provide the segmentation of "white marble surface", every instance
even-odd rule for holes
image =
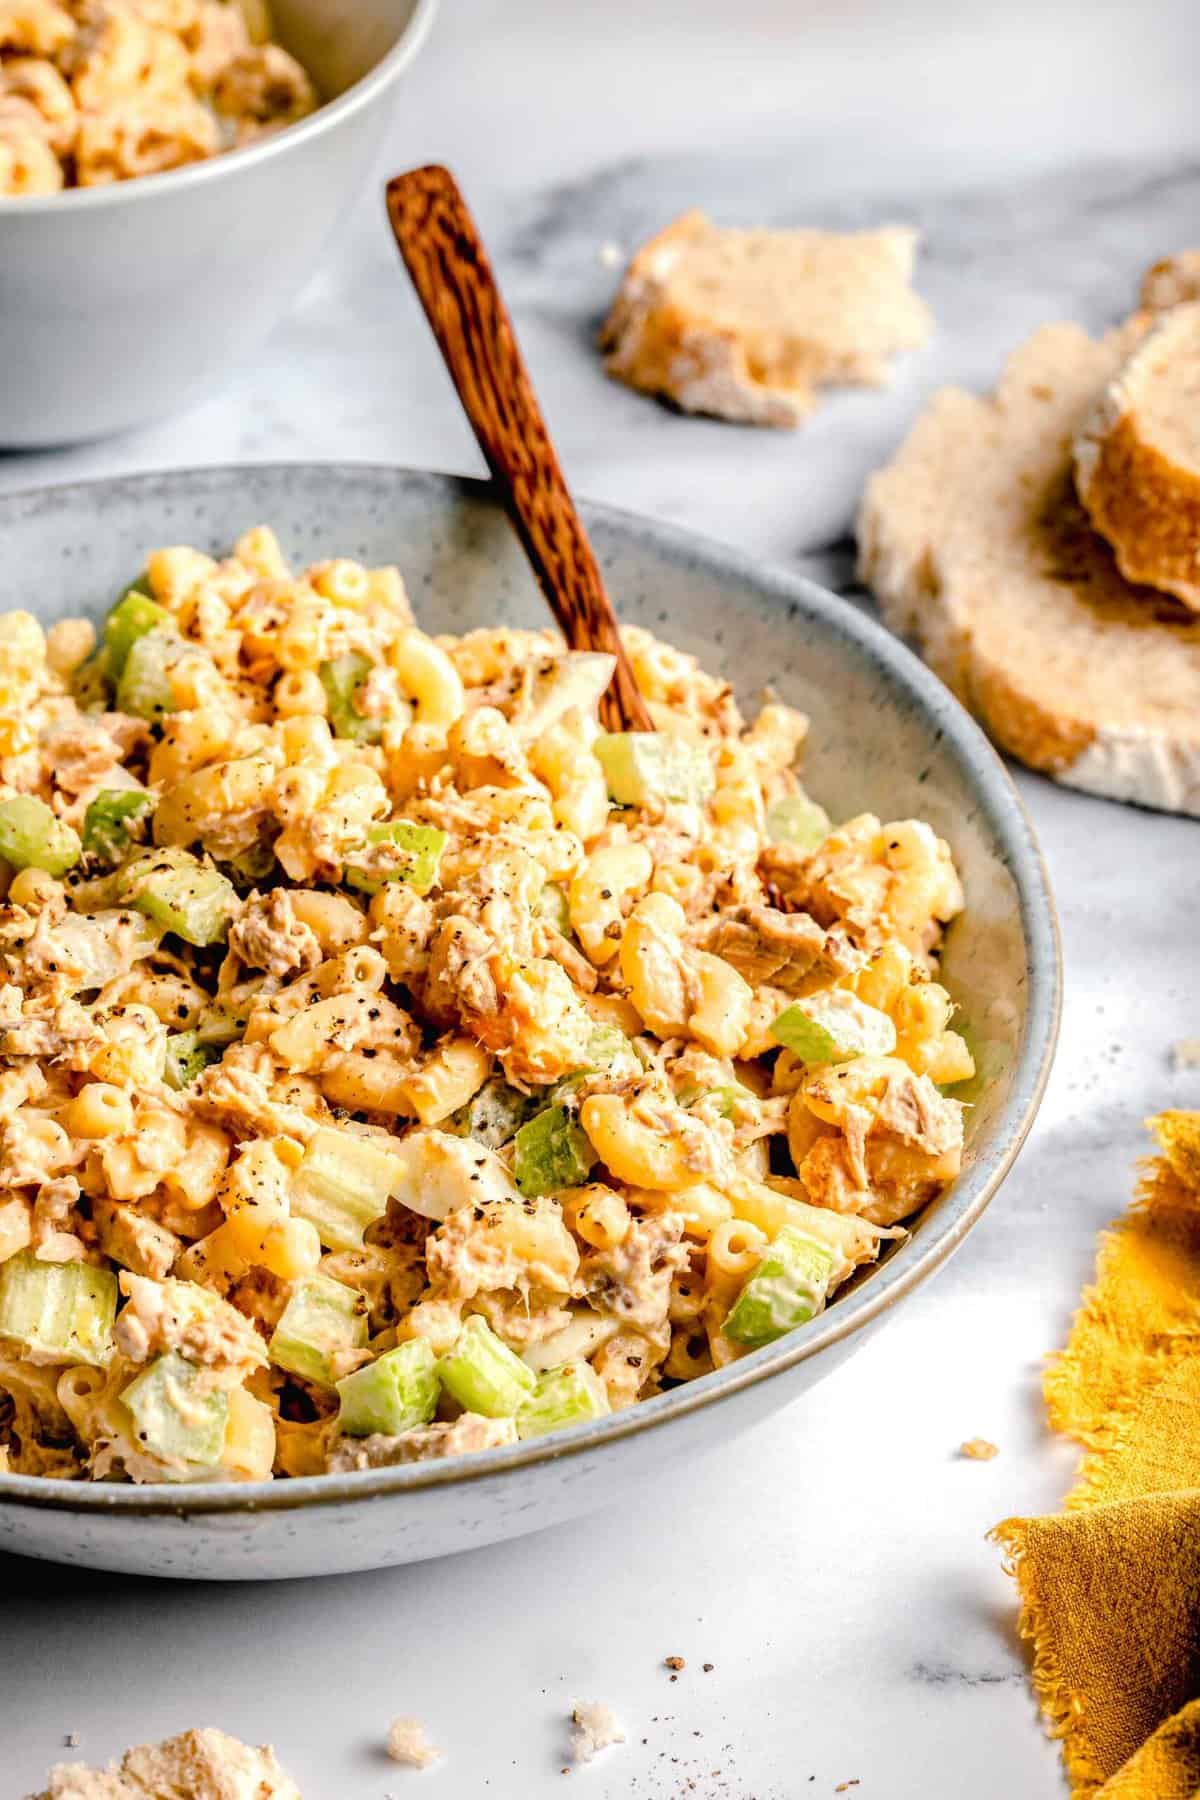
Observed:
[[[630,1742],[572,1780],[598,1800],[795,1800],[857,1778],[862,1800],[1043,1799],[1062,1792],[1055,1753],[1040,1735],[1014,1630],[1013,1592],[983,1534],[1006,1513],[1050,1507],[1068,1483],[1073,1456],[1045,1434],[1036,1382],[1040,1357],[1060,1340],[1091,1261],[1095,1230],[1124,1205],[1147,1111],[1200,1100],[1200,1076],[1171,1072],[1168,1045],[1199,1030],[1194,989],[1195,826],[1072,796],[1022,776],[1060,899],[1066,943],[1067,1010],[1059,1062],[1038,1127],[1015,1172],[961,1256],[843,1371],[714,1466],[578,1526],[443,1564],[289,1587],[183,1589],[0,1562],[0,1800],[33,1788],[72,1730],[89,1758],[200,1721],[275,1743],[311,1800],[561,1794],[566,1712],[577,1697],[607,1699],[624,1719]],[[1053,315],[1103,323],[1124,304],[1143,262],[1194,235],[1200,192],[1200,124],[1195,113],[1192,4],[995,4],[668,0],[446,0],[433,43],[401,101],[380,172],[438,156],[466,181],[492,244],[571,476],[581,491],[700,527],[849,586],[848,524],[861,479],[897,439],[924,392],[949,377],[982,383],[1025,329]],[[728,221],[855,222],[910,218],[928,235],[919,276],[942,330],[887,393],[835,397],[802,435],[758,435],[677,418],[602,380],[589,341],[613,278],[597,256],[697,202]],[[254,365],[198,412],[114,444],[0,463],[4,487],[163,464],[279,457],[360,457],[475,470],[477,458],[385,239],[377,188],[362,195],[338,245]],[[380,1740],[394,1713],[418,1713],[448,1753],[439,1771],[419,1777],[385,1763]],[[979,1434],[1002,1446],[989,1465],[956,1460],[956,1445]],[[688,1666],[673,1684],[660,1661],[677,1652]]]

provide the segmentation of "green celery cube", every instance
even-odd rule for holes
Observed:
[[[447,1391],[465,1410],[491,1417],[513,1417],[536,1388],[536,1376],[502,1341],[479,1316],[473,1315],[467,1319],[453,1348],[437,1364],[438,1377]]]
[[[433,1350],[425,1340],[418,1339],[403,1343],[336,1383],[340,1402],[337,1424],[343,1434],[362,1437],[378,1433],[394,1437],[428,1423],[436,1408],[440,1389]]]
[[[750,1349],[770,1343],[823,1311],[834,1257],[829,1246],[807,1235],[794,1226],[785,1226],[768,1247],[756,1270],[747,1280],[724,1321],[723,1334]]]

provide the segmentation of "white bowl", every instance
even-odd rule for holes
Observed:
[[[945,979],[961,1004],[980,1067],[961,1178],[921,1216],[907,1239],[845,1289],[824,1316],[733,1365],[609,1417],[548,1438],[450,1461],[269,1483],[131,1487],[0,1475],[0,1549],[108,1569],[180,1577],[247,1579],[339,1572],[426,1558],[520,1534],[595,1509],[667,1464],[719,1446],[835,1369],[887,1312],[948,1257],[975,1223],[1015,1157],[1041,1098],[1057,1031],[1060,974],[1057,932],[1043,865],[1015,789],[996,753],[951,695],[906,648],[849,605],[801,578],[706,541],[605,507],[583,509],[620,612],[727,671],[751,705],[766,682],[813,717],[804,779],[837,818],[869,809],[889,818],[920,815],[950,841],[966,887],[967,909],[948,932]],[[124,478],[0,498],[0,609],[41,603],[46,618],[101,609],[143,565],[146,549],[169,542],[222,551],[251,523],[271,522],[296,560],[343,554],[402,565],[419,618],[427,627],[458,632],[496,621],[543,624],[547,615],[512,532],[486,484],[368,465],[275,465]]]
[[[279,38],[308,67],[327,103],[303,122],[245,148],[170,172],[103,187],[0,201],[0,448],[37,448],[83,441],[160,418],[217,390],[233,366],[265,336],[315,269],[331,231],[355,194],[386,123],[395,88],[427,34],[437,0],[278,0],[273,9]]]

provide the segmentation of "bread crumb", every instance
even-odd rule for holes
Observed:
[[[983,1461],[990,1461],[1000,1453],[997,1445],[979,1436],[965,1441],[959,1446],[959,1456],[965,1459]]]
[[[1162,259],[1151,266],[1143,278],[1139,296],[1139,307],[1152,312],[1162,311],[1200,299],[1200,251],[1194,249],[1182,251]]]
[[[1200,1068],[1200,1038],[1178,1040],[1171,1047],[1172,1067],[1177,1070]]]
[[[664,1659],[665,1666],[669,1669],[677,1671],[682,1671],[686,1666],[685,1659],[677,1655],[671,1655]]]
[[[573,1760],[577,1764],[589,1762],[600,1752],[614,1745],[625,1741],[625,1733],[610,1707],[601,1702],[582,1702],[575,1705],[571,1714],[573,1728],[571,1742]]]
[[[743,230],[716,227],[698,210],[681,216],[636,251],[627,269],[600,338],[609,374],[635,388],[666,397],[683,410],[761,426],[796,427],[817,402],[820,388],[833,384],[884,385],[893,353],[923,345],[932,328],[931,314],[910,286],[918,234],[901,226],[841,234],[812,230]]]
[[[424,1769],[442,1756],[441,1750],[430,1743],[423,1723],[415,1717],[403,1716],[394,1719],[389,1726],[386,1746],[388,1756],[395,1762],[418,1769]]]
[[[619,267],[624,259],[624,255],[620,245],[612,240],[606,240],[598,249],[598,259],[601,265],[608,268]]]
[[[236,1800],[301,1800],[300,1792],[279,1765],[270,1746],[251,1747],[216,1729],[193,1729],[159,1743],[136,1746],[104,1771],[80,1764],[60,1764],[51,1770],[48,1789],[29,1800],[147,1800],[147,1796],[170,1795],[177,1800],[211,1800],[216,1794]]]

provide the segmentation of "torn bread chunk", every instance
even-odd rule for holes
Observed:
[[[600,1702],[580,1702],[572,1710],[572,1725],[571,1744],[573,1760],[577,1764],[589,1762],[602,1751],[625,1741],[625,1733],[611,1708]]]
[[[899,225],[845,235],[813,230],[718,229],[695,210],[674,221],[633,256],[600,338],[609,374],[635,388],[670,399],[683,410],[756,425],[795,427],[814,408],[820,387],[832,384],[883,385],[890,355],[925,343],[933,323],[928,309],[911,287],[918,234]]]
[[[1073,489],[1072,446],[1100,393],[1119,371],[1145,329],[1137,320],[1097,342],[1070,323],[1044,327],[1012,356],[992,397],[949,388],[934,396],[892,461],[869,480],[858,519],[859,567],[891,627],[915,640],[933,667],[1007,751],[1072,787],[1171,811],[1200,816],[1200,623],[1177,602],[1125,581],[1106,542],[1093,531]]]
[[[51,1771],[47,1790],[28,1800],[301,1800],[300,1789],[284,1774],[270,1746],[250,1747],[219,1730],[193,1729],[157,1744],[136,1746],[106,1770],[91,1769],[82,1764],[59,1765]]]
[[[1118,566],[1127,579],[1173,595],[1194,611],[1200,611],[1200,300],[1162,312],[1104,390],[1074,446],[1077,491],[1095,527],[1112,545]]]
[[[416,1717],[407,1716],[394,1719],[389,1727],[386,1746],[389,1758],[399,1764],[418,1769],[425,1769],[439,1759],[442,1752],[430,1742],[424,1724]]]

